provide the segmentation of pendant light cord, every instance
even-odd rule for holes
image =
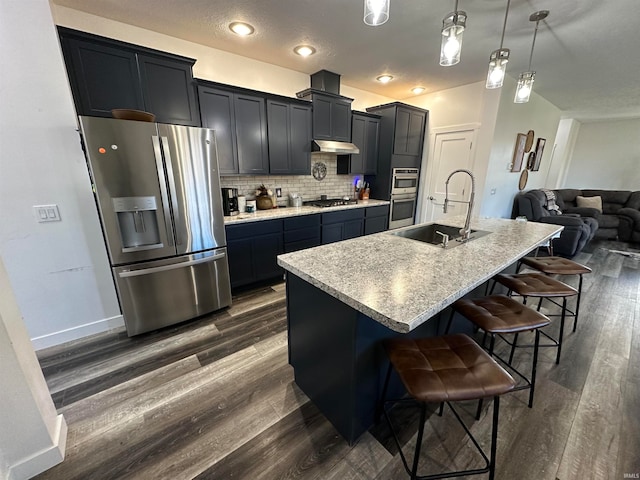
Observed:
[[[537,33],[539,24],[539,20],[536,21],[536,26],[534,31],[534,35],[533,39],[532,46],[530,54],[528,71],[531,71],[532,58],[533,56],[534,49]]]
[[[503,48],[503,44],[505,33],[508,15],[510,4],[510,0],[507,0],[507,8],[505,14],[504,22],[503,27],[501,39],[500,48],[501,49]],[[456,4],[457,4],[457,0],[456,0]]]

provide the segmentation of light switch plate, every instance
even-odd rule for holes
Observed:
[[[61,221],[58,205],[53,204],[51,205],[37,205],[33,207],[37,221],[41,223],[44,222],[48,222]]]

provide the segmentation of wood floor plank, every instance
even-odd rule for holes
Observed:
[[[306,404],[254,438],[196,477],[198,480],[213,479],[218,480],[239,478],[257,480],[290,479],[321,479],[334,465],[348,454],[350,447],[311,402]]]

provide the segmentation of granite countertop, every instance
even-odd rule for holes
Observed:
[[[261,210],[251,213],[244,213],[234,216],[224,216],[224,225],[245,223],[263,220],[282,218],[328,212],[347,209],[360,208],[384,205],[389,205],[389,201],[370,199],[368,200],[358,200],[358,204],[347,205],[343,205],[332,207],[318,207],[310,206],[294,207],[278,208],[266,210]]]
[[[472,219],[471,228],[493,232],[462,245],[447,249],[394,235],[389,231],[278,256],[278,264],[288,271],[391,329],[403,333],[411,331],[478,286],[562,230],[562,226],[502,219]],[[438,222],[461,227],[465,219],[460,217]]]

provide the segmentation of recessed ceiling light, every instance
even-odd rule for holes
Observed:
[[[243,36],[247,36],[253,34],[255,30],[253,26],[247,23],[239,22],[234,22],[229,25],[230,30],[231,30],[238,35]]]
[[[316,53],[316,49],[314,47],[307,45],[299,45],[294,48],[294,52],[299,55],[303,57],[307,57],[315,53]]]
[[[426,90],[424,89],[426,88],[418,86],[416,87],[415,87],[411,90],[412,92],[413,93],[417,95],[422,93]]]
[[[377,77],[376,76],[376,80],[384,84],[388,83],[389,82],[393,79],[393,76],[389,75],[382,75]]]

